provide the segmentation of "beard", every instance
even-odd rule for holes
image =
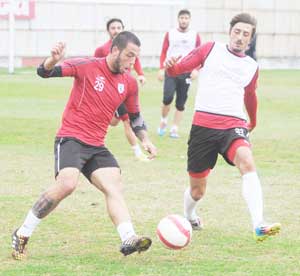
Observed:
[[[121,68],[120,61],[120,54],[119,54],[114,63],[113,66],[114,73],[118,74],[121,73],[120,66]]]
[[[237,48],[232,48],[232,51],[236,53],[240,53],[244,51],[243,49]]]
[[[187,24],[181,24],[183,25],[179,25],[179,29],[183,30],[181,31],[186,31],[188,29],[189,25]]]

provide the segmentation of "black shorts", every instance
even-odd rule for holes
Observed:
[[[100,145],[99,147],[86,144],[75,138],[67,137],[56,137],[54,146],[55,164],[55,178],[61,169],[69,167],[76,168],[83,173],[89,181],[92,173],[92,172],[99,168],[114,167],[120,168],[116,160],[106,147]]]
[[[248,134],[248,130],[245,128],[234,128],[223,130],[214,129],[197,126],[193,125],[191,129],[188,144],[188,166],[187,170],[190,172],[196,173],[205,171],[207,169],[212,169],[215,165],[217,160],[218,154],[221,154],[228,164],[234,165],[227,157],[227,151],[234,140],[239,139],[244,139],[249,142]]]
[[[125,115],[128,114],[127,108],[126,107],[124,103],[122,103],[115,112],[115,116],[116,118],[120,118]]]
[[[176,91],[176,108],[180,110],[184,110],[184,106],[187,100],[188,94],[188,90],[191,83],[190,74],[191,73],[185,73],[187,74],[183,74],[176,77],[171,77],[166,74],[165,73],[164,88],[163,92],[164,94],[163,98],[163,102],[165,105],[169,105],[173,100]]]

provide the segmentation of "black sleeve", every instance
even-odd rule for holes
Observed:
[[[130,123],[131,127],[136,135],[141,130],[147,130],[147,128],[142,116],[141,115],[139,112],[137,113],[129,113],[129,115]]]
[[[46,70],[44,67],[44,63],[42,63],[37,69],[37,73],[40,77],[44,78],[55,77],[62,77],[62,70],[61,66],[56,66],[51,70]]]

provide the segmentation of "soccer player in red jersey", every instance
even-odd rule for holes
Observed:
[[[190,221],[194,229],[202,229],[201,220],[197,215],[195,210],[197,202],[202,198],[206,190],[207,180],[210,170],[214,168],[219,153],[231,165],[235,165],[239,170],[242,177],[242,184],[243,196],[247,204],[251,216],[255,239],[260,242],[271,235],[277,234],[281,227],[279,223],[268,224],[263,220],[263,199],[260,181],[257,173],[249,139],[249,131],[255,129],[257,105],[256,89],[258,76],[258,65],[255,60],[244,54],[256,30],[256,19],[246,13],[242,13],[235,16],[230,22],[229,45],[213,42],[209,42],[197,48],[178,63],[179,57],[171,57],[166,61],[167,73],[172,76],[188,72],[200,66],[198,89],[196,97],[193,123],[188,144],[188,170],[190,178],[190,186],[184,193],[184,214]],[[244,105],[248,114],[249,124],[243,109]]]
[[[139,54],[140,41],[132,32],[122,32],[113,41],[111,51],[106,58],[78,58],[66,60],[60,65],[56,65],[64,56],[65,47],[64,43],[58,43],[51,51],[51,55],[39,67],[37,71],[42,78],[55,77],[74,77],[73,87],[62,117],[62,122],[55,139],[55,184],[43,193],[29,212],[23,224],[12,235],[13,258],[20,260],[26,256],[26,246],[30,236],[40,221],[50,213],[60,202],[74,191],[77,185],[79,175],[81,171],[89,181],[104,194],[108,212],[120,236],[122,242],[120,250],[122,254],[127,255],[137,251],[139,252],[147,250],[151,244],[151,238],[137,236],[134,230],[126,203],[123,197],[120,170],[119,166],[115,158],[104,145],[104,140],[111,120],[117,107],[123,102],[125,103],[133,129],[152,159],[156,156],[156,149],[148,137],[145,124],[140,114],[140,109],[138,99],[138,88],[137,81],[127,72],[134,63],[136,58]]]
[[[96,57],[105,57],[109,54],[112,43],[112,41],[118,34],[124,30],[124,25],[121,19],[117,18],[111,18],[106,24],[106,28],[110,38],[108,41],[101,46],[96,49],[94,55]],[[133,67],[137,74],[137,79],[142,85],[145,84],[146,80],[144,74],[140,61],[139,57],[137,57],[133,66]]]
[[[160,81],[164,81],[162,106],[161,111],[161,120],[158,129],[158,135],[163,136],[166,132],[168,117],[174,97],[176,92],[176,101],[175,105],[176,109],[174,115],[173,123],[170,129],[170,138],[179,138],[178,129],[180,123],[182,119],[183,113],[188,96],[188,90],[192,80],[196,78],[198,73],[198,67],[189,72],[175,76],[169,76],[164,69],[164,63],[167,58],[180,55],[182,58],[191,52],[196,47],[200,46],[201,41],[199,34],[195,31],[189,28],[191,17],[190,10],[179,10],[178,17],[178,27],[171,30],[165,34],[160,59],[160,68],[158,78]]]
[[[141,161],[149,161],[150,159],[143,153],[141,148],[138,143],[138,140],[131,127],[130,128],[130,123],[127,111],[125,105],[122,103],[118,108],[116,112],[114,117],[111,122],[111,125],[114,126],[118,125],[119,121],[122,120],[123,122],[125,134],[128,141],[132,148],[137,159]],[[109,41],[104,44],[96,49],[94,56],[100,58],[105,57],[109,54],[112,43],[112,41],[118,34],[124,30],[124,25],[121,19],[117,18],[112,18],[107,22],[106,27],[108,33],[110,37]],[[137,57],[134,64],[134,68],[137,74],[137,79],[143,86],[146,81],[139,58]]]

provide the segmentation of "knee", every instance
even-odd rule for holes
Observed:
[[[191,194],[192,198],[196,201],[200,200],[204,195],[205,193],[205,189],[204,189],[200,186],[195,187],[191,188]]]
[[[178,104],[176,102],[176,109],[179,111],[184,111],[185,108],[184,105]]]
[[[163,104],[166,105],[170,105],[172,103],[173,99],[173,97],[171,96],[165,96],[163,99]]]
[[[248,157],[247,157],[242,160],[241,161],[239,165],[239,168],[241,172],[245,173],[250,172],[255,170],[255,166],[253,160],[254,159],[250,156]]]
[[[109,184],[103,186],[103,192],[106,196],[117,197],[123,194],[123,185],[120,178],[118,179],[116,179]]]
[[[59,187],[60,195],[63,197],[65,197],[71,194],[76,188],[77,183],[73,180],[72,179],[68,179],[64,178],[66,179],[61,179],[59,182]]]

